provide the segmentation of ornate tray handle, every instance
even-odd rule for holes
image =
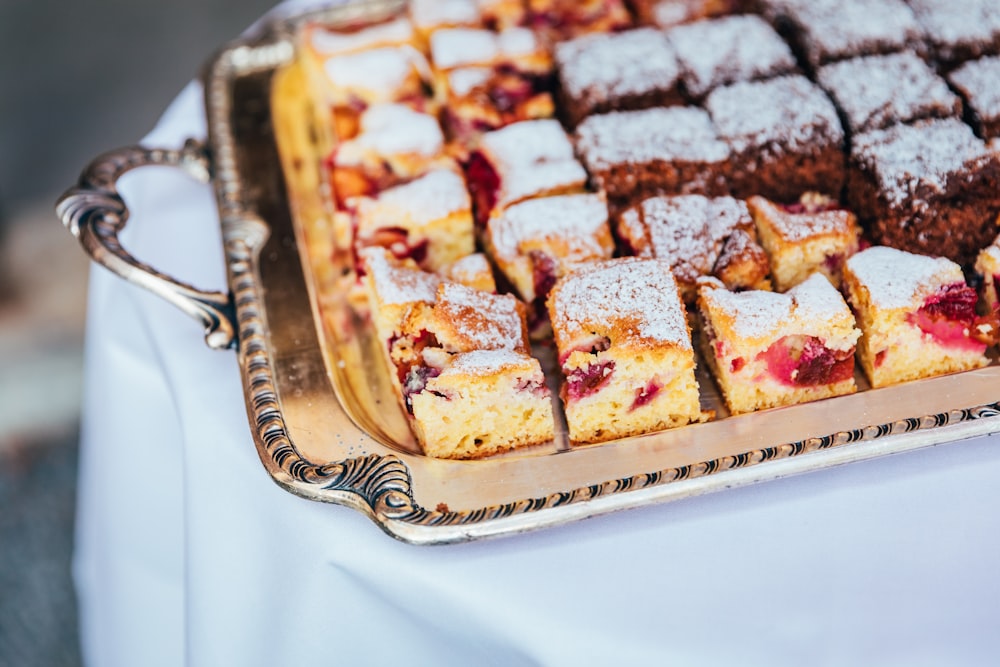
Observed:
[[[206,343],[213,349],[225,349],[234,346],[236,335],[233,301],[229,294],[216,291],[204,291],[175,279],[136,259],[121,246],[118,236],[129,218],[128,209],[117,190],[117,181],[125,173],[137,167],[150,166],[170,166],[179,167],[200,181],[207,183],[210,179],[210,163],[203,144],[190,139],[179,151],[132,146],[112,151],[97,158],[82,172],[78,185],[63,194],[57,205],[57,212],[63,223],[78,240],[93,260],[127,281],[152,291],[204,325]]]

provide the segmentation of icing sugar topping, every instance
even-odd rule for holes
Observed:
[[[567,333],[570,340],[582,335],[590,335],[597,328],[603,331],[613,330],[625,339],[613,342],[618,343],[643,340],[675,344],[690,350],[691,345],[685,316],[668,263],[653,259],[624,258],[588,264],[560,280],[550,297],[554,312],[553,329]]]
[[[945,52],[947,58],[951,57],[949,46],[957,44],[991,43],[1000,27],[1000,13],[997,9],[994,0],[909,0],[910,5],[929,40]]]
[[[539,363],[529,355],[511,350],[474,350],[474,351],[457,354],[453,356],[450,364],[442,371],[441,375],[446,377],[452,374],[465,374],[478,376],[491,375],[505,369],[520,369],[529,370],[535,375],[541,376],[541,371]]]
[[[361,115],[359,136],[344,142],[337,149],[337,160],[339,164],[352,164],[370,152],[380,156],[415,154],[432,157],[443,152],[444,140],[438,120],[431,115],[418,112],[403,104],[382,103],[371,106]]]
[[[555,57],[562,84],[569,95],[592,104],[609,101],[621,96],[659,90],[667,90],[675,86],[679,77],[679,69],[674,53],[662,32],[651,28],[641,28],[619,33],[595,33],[557,44]]]
[[[583,185],[587,177],[586,172],[574,156],[572,144],[559,123],[551,119],[517,122],[482,136],[480,148],[487,156],[500,177],[502,190],[499,197],[499,204],[511,203],[528,196],[560,188],[578,187]]]
[[[448,70],[458,67],[496,64],[502,57],[511,58],[533,54],[539,50],[539,44],[533,32],[525,28],[514,27],[497,34],[486,29],[458,28],[444,29],[434,32],[430,39],[430,48],[432,61],[438,69]]]
[[[911,253],[884,246],[874,246],[854,255],[847,261],[846,268],[863,285],[868,289],[870,301],[877,307],[884,309],[915,308],[920,306],[927,295],[941,286],[965,281],[960,266],[945,258],[925,256]]]
[[[518,307],[518,300],[510,294],[498,295],[478,290],[456,283],[443,282],[439,287],[435,306],[436,316],[445,320],[454,331],[475,349],[523,349],[525,339],[524,321]]]
[[[874,174],[886,199],[895,205],[925,200],[927,192],[940,194],[945,191],[949,180],[978,160],[990,157],[986,144],[976,138],[969,127],[957,119],[919,121],[912,125],[899,125],[858,135],[852,141],[852,158]]]
[[[585,162],[593,170],[600,170],[624,163],[641,163],[662,160],[680,159],[698,162],[721,162],[729,157],[729,149],[717,136],[707,112],[695,107],[668,107],[594,115],[585,119],[576,130],[577,146]]]
[[[741,82],[717,89],[710,94],[706,101],[706,106],[721,136],[728,140],[735,150],[740,152],[768,146],[784,146],[793,151],[805,149],[818,143],[842,142],[844,135],[833,104],[820,89],[803,76],[793,75],[760,82]]]
[[[410,47],[384,47],[329,58],[323,65],[328,78],[337,87],[352,90],[364,95],[369,102],[391,102],[412,76],[421,74],[426,65],[421,54]]]
[[[954,84],[962,90],[963,94],[967,97],[969,104],[982,119],[989,120],[1000,118],[1000,56],[991,56],[968,62],[960,68],[951,73],[949,77]]]
[[[473,25],[479,23],[481,16],[481,12],[477,3],[472,0],[410,0],[409,6],[410,16],[415,26],[420,29],[430,29],[443,26]]]
[[[355,200],[358,216],[359,229],[373,229],[387,227],[418,227],[432,223],[455,213],[471,210],[471,202],[463,177],[451,170],[442,169],[433,171],[413,181],[382,191],[376,198],[360,197]]]
[[[789,47],[767,23],[755,15],[735,15],[714,20],[701,21],[676,27],[667,32],[667,37],[675,48],[682,70],[686,88],[690,94],[699,97],[720,85],[790,73],[796,68],[795,59]]]
[[[380,301],[388,305],[396,305],[420,302],[433,303],[439,286],[442,282],[442,277],[418,269],[397,265],[389,260],[385,250],[379,247],[369,247],[359,251],[365,266],[367,274],[370,278]]]
[[[841,209],[802,213],[790,213],[761,197],[752,197],[751,202],[756,214],[763,213],[769,224],[781,238],[789,242],[796,242],[827,235],[839,235],[853,233],[855,218],[851,212]]]
[[[569,254],[566,259],[575,260],[604,257],[608,254],[598,238],[598,233],[607,228],[608,211],[604,198],[594,194],[576,194],[532,199],[509,207],[498,217],[490,221],[489,229],[494,250],[501,257],[510,258],[520,254],[522,243],[557,237],[565,241]]]
[[[331,56],[369,49],[374,47],[397,46],[412,43],[414,35],[410,21],[403,17],[384,23],[374,25],[357,31],[347,32],[330,30],[320,26],[312,26],[310,40],[312,48],[321,56]]]
[[[945,81],[936,75],[925,62],[912,52],[894,54],[863,57],[839,62],[821,68],[817,75],[820,85],[832,96],[843,111],[852,130],[856,132],[882,128],[896,122],[906,122],[931,115],[940,116],[959,113],[960,101],[949,89]]]

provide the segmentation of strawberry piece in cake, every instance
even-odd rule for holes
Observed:
[[[606,192],[610,202],[617,208],[636,203],[650,196],[686,194],[722,195],[729,193],[728,181],[731,176],[731,152],[727,144],[720,139],[707,113],[696,107],[670,107],[592,115],[586,118],[576,129],[575,140],[576,147],[595,185]]]
[[[729,197],[708,198],[702,195],[681,195],[670,197],[654,197],[624,211],[619,218],[617,232],[622,243],[634,256],[664,260],[670,265],[685,302],[694,302],[697,278],[712,274],[729,238],[739,229],[751,238],[735,240],[742,245],[743,253],[735,253],[736,245],[729,251],[730,256],[722,262],[721,267],[731,267],[741,260],[752,259],[751,264],[757,266],[763,263],[763,270],[754,269],[750,272],[760,280],[753,285],[739,284],[743,288],[768,288],[766,256],[755,242],[754,224],[745,202]]]
[[[586,184],[587,175],[582,165],[576,160],[571,142],[559,123],[552,119],[519,122],[483,135],[476,150],[471,154],[466,166],[466,174],[474,204],[477,224],[483,230],[490,217],[510,205],[532,197],[581,192]]]
[[[549,296],[548,307],[564,380],[562,392],[571,443],[587,443],[608,440],[684,425],[705,418],[700,409],[694,355],[684,309],[667,261],[624,258],[583,265],[559,280]]]
[[[622,0],[527,0],[528,18],[532,26],[551,41],[555,42],[590,33],[619,31],[631,27],[631,17]]]
[[[443,122],[450,137],[468,148],[479,134],[519,121],[553,116],[554,108],[550,87],[552,64],[550,54],[531,31],[525,28],[514,27],[498,33],[482,29],[457,28],[435,31],[430,39],[431,57],[435,72],[436,95],[444,110]]]
[[[742,0],[628,0],[628,4],[636,18],[638,24],[666,28],[698,21],[702,19],[723,16],[741,11],[747,3]]]
[[[961,95],[965,103],[966,117],[970,122],[979,137],[991,142],[1000,137],[1000,86],[996,85],[1000,78],[1000,57],[994,56],[968,62],[949,74],[948,78],[952,85]]]
[[[945,70],[950,69],[965,61],[983,56],[1000,54],[1000,10],[994,0],[907,0],[924,32],[924,38],[929,43],[933,59]]]
[[[979,338],[991,332],[982,330],[976,311],[977,293],[966,284],[960,265],[945,258],[919,255],[883,246],[875,246],[856,254],[846,262],[843,287],[863,333],[859,346],[859,358],[872,387],[881,387],[905,381],[987,366],[988,360],[984,354],[988,344]]]
[[[385,190],[372,197],[357,197],[346,202],[355,220],[354,244],[356,248],[375,245],[387,248],[398,258],[410,258],[422,267],[432,271],[474,252],[474,239],[471,203],[462,175],[455,169],[437,169],[412,181]]]
[[[804,191],[814,191],[839,196],[845,177],[845,137],[835,108],[823,91],[803,76],[791,75],[764,81],[742,82],[715,89],[706,99],[705,105],[720,136],[732,148],[734,167],[730,185],[731,195],[743,198],[756,195],[783,202],[794,202]]]
[[[329,157],[330,177],[337,206],[341,208],[348,199],[362,195],[372,196],[381,191],[417,177],[433,169],[453,165],[452,160],[444,155],[444,137],[436,118],[428,114],[418,112],[402,104],[375,104],[360,115],[360,127],[357,136],[339,143]]]
[[[682,104],[683,100],[680,90],[680,70],[674,52],[662,31],[646,28],[621,32],[592,34],[557,44],[554,53],[562,115],[569,127],[574,127],[586,116],[596,113]]]
[[[546,322],[545,301],[553,285],[574,266],[582,263],[611,258],[615,248],[608,223],[608,211],[603,197],[593,194],[574,194],[532,199],[510,206],[490,220],[486,245],[493,260],[524,302],[533,307],[529,315],[529,328],[534,336],[543,329],[539,326]]]
[[[934,119],[864,133],[853,137],[845,200],[877,243],[916,253],[944,256],[963,265],[971,265],[980,249],[989,244],[997,233],[996,217],[1000,211],[1000,155],[994,152],[963,123],[956,119]]]
[[[756,224],[759,239],[769,258],[775,289],[783,292],[802,282],[812,274],[818,272],[823,274],[836,286],[840,286],[844,261],[859,249],[860,230],[854,213],[840,207],[836,200],[814,193],[806,193],[796,205],[782,205],[755,195],[746,201]]]
[[[784,294],[764,291],[730,292],[714,279],[702,280],[698,294],[702,351],[732,413],[745,413],[767,408],[796,404],[855,392],[854,369],[855,345],[860,335],[850,310],[841,295],[823,275],[816,274]]]
[[[862,57],[831,64],[818,69],[817,79],[821,87],[830,95],[845,121],[847,130],[853,134],[886,127],[898,123],[907,123],[926,118],[960,117],[961,101],[948,87],[945,81],[912,51],[900,53]]]
[[[813,71],[828,63],[860,56],[890,53],[911,49],[920,51],[923,46],[923,31],[911,10],[903,0],[756,0],[761,12],[792,45],[801,59]]]
[[[679,26],[666,31],[666,37],[675,50],[680,65],[685,92],[694,101],[700,101],[715,88],[741,81],[761,80],[781,75],[793,74],[798,71],[797,63],[790,49],[769,24],[755,15],[736,15]]]

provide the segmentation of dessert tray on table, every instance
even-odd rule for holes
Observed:
[[[150,289],[204,324],[207,345],[238,354],[251,430],[263,465],[279,486],[304,498],[347,505],[366,514],[390,535],[412,544],[447,543],[526,531],[629,508],[663,502],[1000,431],[1000,368],[994,355],[986,368],[872,390],[859,372],[857,394],[730,417],[711,378],[699,369],[703,408],[717,413],[713,421],[583,447],[569,445],[564,424],[550,443],[480,460],[443,460],[424,456],[393,393],[370,325],[350,305],[346,291],[331,291],[324,286],[349,267],[332,265],[307,237],[328,223],[316,143],[322,140],[295,52],[298,30],[312,20],[347,27],[393,14],[401,2],[372,2],[321,9],[275,22],[259,35],[227,46],[208,64],[204,76],[209,133],[206,145],[190,142],[180,150],[124,148],[96,159],[60,203],[60,215],[94,260],[130,282]],[[166,276],[129,255],[117,240],[129,214],[116,189],[116,180],[126,171],[144,165],[174,165],[214,185],[222,227],[228,283],[226,292],[203,291]]]

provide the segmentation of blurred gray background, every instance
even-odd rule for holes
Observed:
[[[213,52],[276,3],[271,0],[175,0],[168,2],[93,0],[78,3],[49,0],[0,0],[0,337],[0,667],[80,665],[75,601],[70,577],[87,263],[81,249],[55,218],[53,207],[58,196],[74,183],[82,168],[100,152],[136,142],[154,125],[160,113]]]

